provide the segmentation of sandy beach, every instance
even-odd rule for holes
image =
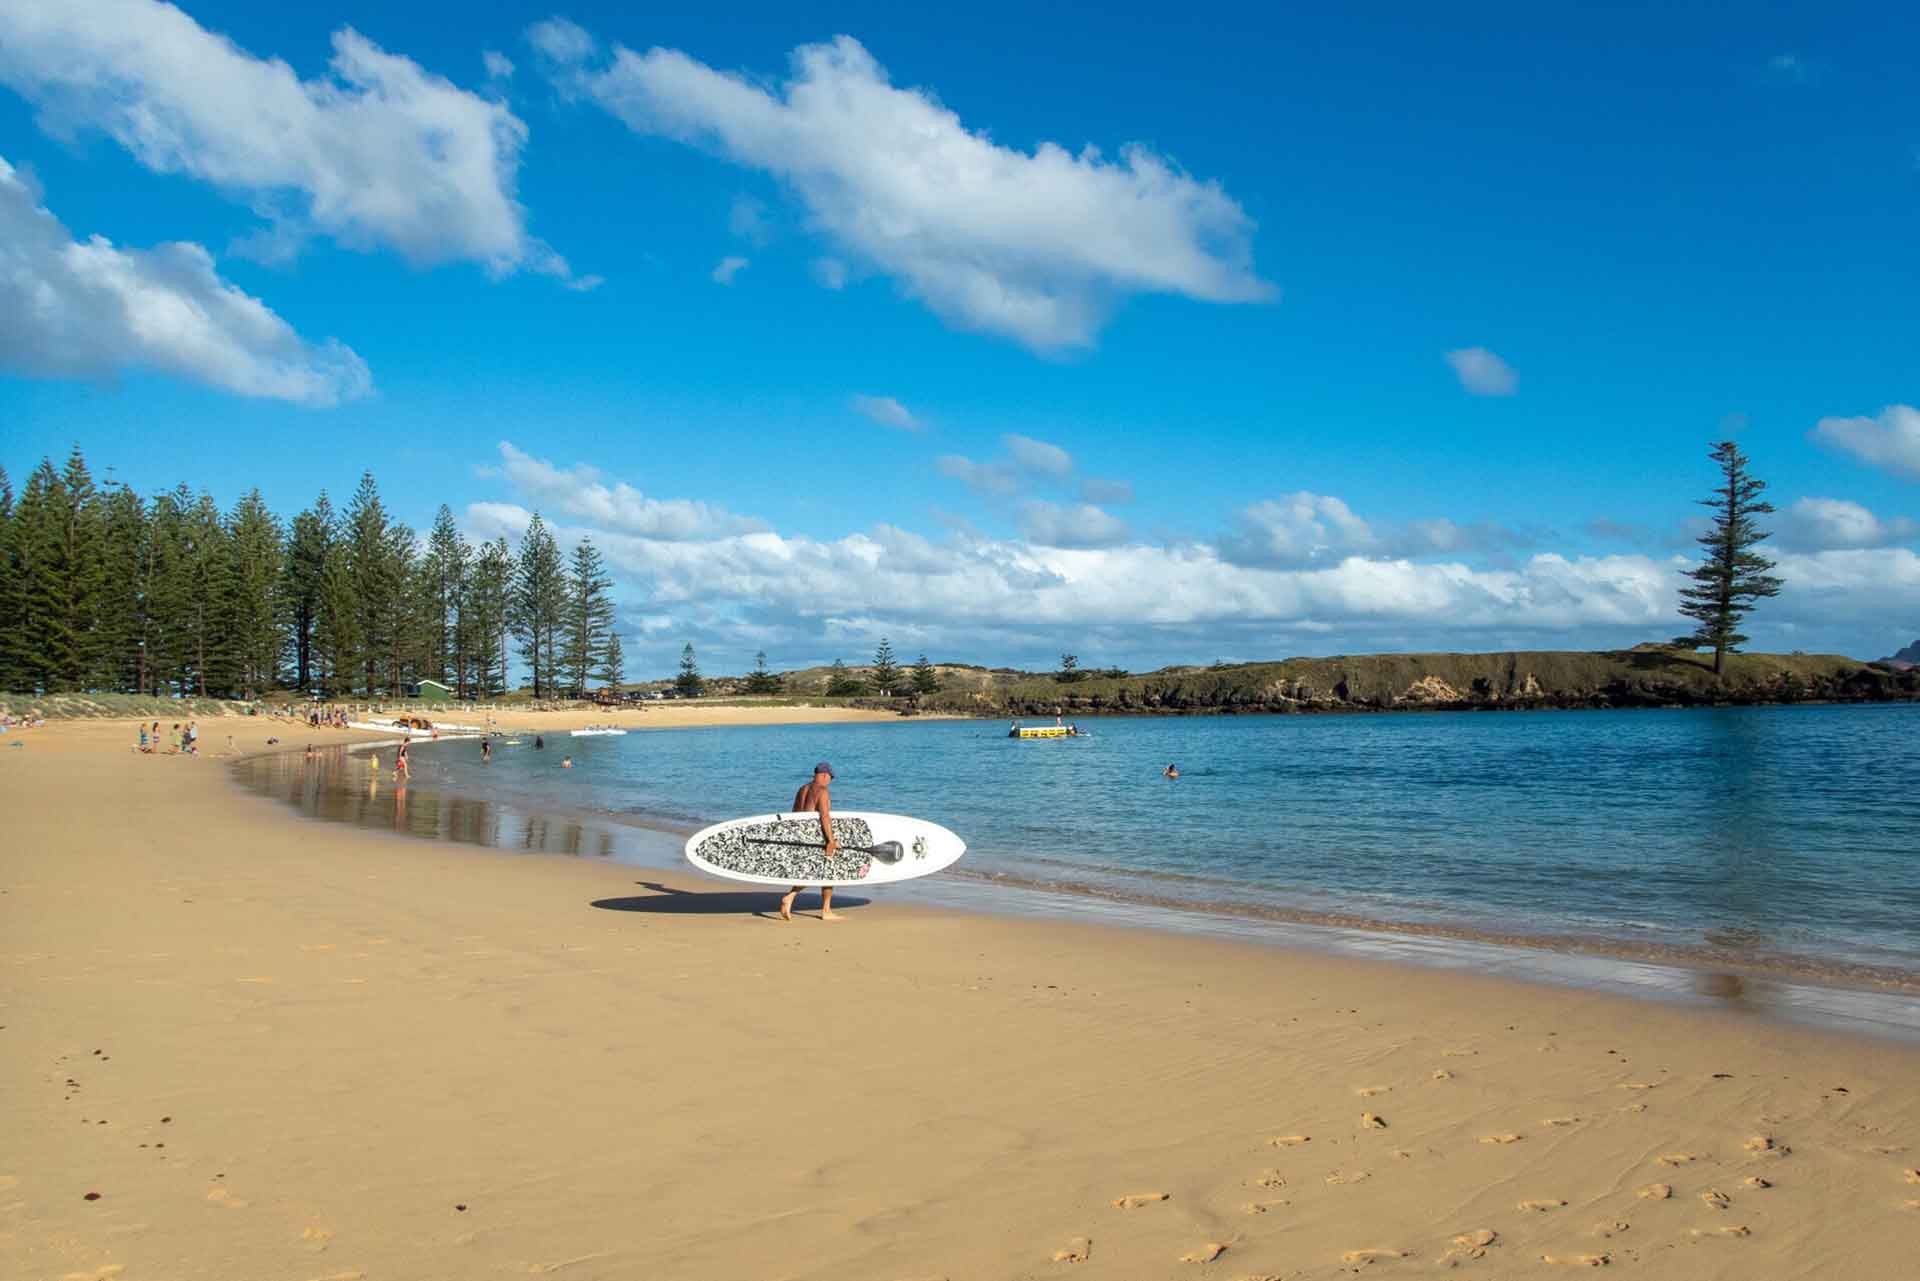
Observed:
[[[1859,1278],[1908,1276],[1920,1247],[1920,1050],[1571,989],[1169,934],[842,900],[848,920],[771,923],[762,896],[605,863],[492,853],[305,821],[234,787],[216,754],[310,737],[281,721],[202,721],[203,758],[136,756],[133,722],[60,723],[1,739],[0,1068],[10,1118],[0,1168],[0,1275],[23,1278],[407,1279],[499,1276],[914,1281],[1004,1278],[1311,1278],[1432,1273],[1507,1278],[1603,1264],[1653,1278]],[[625,717],[651,725],[748,722],[749,710],[663,707]],[[783,707],[794,720],[850,715]]]

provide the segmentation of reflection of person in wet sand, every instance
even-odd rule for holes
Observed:
[[[829,763],[823,761],[816,764],[811,781],[803,784],[796,794],[791,810],[796,813],[818,813],[825,844],[825,854],[829,859],[838,852],[839,846],[831,825],[831,807],[829,791],[834,774]],[[797,885],[779,900],[779,912],[782,920],[791,921],[794,900],[804,887]],[[832,909],[833,886],[822,886],[822,921],[832,921],[841,919]]]

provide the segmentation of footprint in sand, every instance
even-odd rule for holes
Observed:
[[[1904,1208],[1911,1211],[1920,1211],[1920,1200],[1909,1200],[1904,1203]]]
[[[1731,1200],[1726,1194],[1714,1189],[1710,1189],[1700,1194],[1700,1200],[1709,1207],[1716,1210],[1725,1210],[1730,1206]]]
[[[1678,1152],[1659,1155],[1656,1159],[1658,1164],[1669,1167],[1679,1167],[1689,1164],[1698,1159],[1698,1154]]]
[[[1290,1205],[1289,1201],[1282,1199],[1250,1202],[1244,1204],[1243,1211],[1249,1215],[1264,1214],[1276,1209]]]
[[[1287,1185],[1287,1180],[1279,1171],[1270,1169],[1263,1172],[1251,1181],[1254,1185],[1264,1188],[1280,1188]]]
[[[1583,1119],[1576,1115],[1562,1116],[1543,1119],[1542,1124],[1551,1127],[1565,1127],[1577,1124]]]
[[[1750,1229],[1744,1225],[1729,1225],[1724,1227],[1712,1228],[1696,1228],[1691,1230],[1691,1235],[1699,1238],[1716,1237],[1741,1238],[1751,1235]]]
[[[1169,1200],[1171,1195],[1162,1191],[1124,1195],[1113,1200],[1113,1207],[1119,1209],[1134,1209]]]
[[[1903,1176],[1906,1183],[1913,1184],[1920,1184],[1920,1169],[1910,1169],[1903,1170]]]
[[[1443,1049],[1441,1053],[1443,1057],[1470,1057],[1476,1055],[1477,1051],[1472,1049],[1458,1048],[1453,1049]]]
[[[1549,1212],[1566,1206],[1567,1202],[1563,1199],[1551,1198],[1521,1200],[1516,1207],[1522,1211],[1535,1212]]]
[[[1270,1146],[1283,1147],[1290,1147],[1302,1145],[1312,1141],[1309,1135],[1296,1134],[1276,1137],[1269,1140]]]
[[[1365,1112],[1360,1116],[1359,1126],[1364,1129],[1387,1129],[1387,1123],[1384,1118],[1372,1112]]]
[[[1627,1082],[1618,1084],[1616,1088],[1632,1091],[1646,1091],[1658,1088],[1658,1083],[1652,1082]]]
[[[1643,1103],[1635,1103],[1617,1109],[1618,1111],[1628,1113],[1643,1113],[1649,1110],[1647,1104]]]
[[[1054,1252],[1051,1260],[1055,1262],[1076,1263],[1085,1262],[1091,1255],[1091,1242],[1089,1238],[1075,1237],[1063,1248]]]
[[[1611,1262],[1611,1255],[1606,1253],[1558,1255],[1545,1254],[1541,1256],[1543,1262],[1554,1265],[1597,1267],[1608,1266]]]
[[[1483,1144],[1494,1145],[1504,1145],[1516,1143],[1522,1141],[1525,1136],[1517,1133],[1502,1133],[1482,1136],[1479,1141]]]
[[[1459,1258],[1476,1259],[1484,1258],[1489,1248],[1499,1242],[1499,1235],[1494,1229],[1482,1228],[1456,1235],[1452,1239],[1452,1245],[1441,1257],[1440,1261],[1448,1266],[1456,1266]]]
[[[1350,1250],[1343,1253],[1341,1257],[1343,1262],[1351,1264],[1369,1264],[1381,1261],[1402,1259],[1411,1257],[1411,1252],[1400,1249],[1377,1247]]]
[[[1436,1069],[1431,1075],[1431,1079],[1437,1081],[1445,1081],[1453,1079],[1454,1075],[1451,1071],[1444,1069]]]
[[[1670,1184],[1659,1182],[1643,1186],[1637,1190],[1637,1194],[1641,1199],[1660,1200],[1671,1199],[1674,1190]]]
[[[1774,1186],[1770,1180],[1759,1176],[1749,1176],[1742,1180],[1742,1185],[1750,1189],[1763,1190],[1768,1189]]]
[[[229,1209],[238,1209],[247,1207],[249,1203],[245,1200],[233,1196],[225,1186],[215,1186],[209,1190],[206,1196],[206,1200]]]
[[[1226,1243],[1208,1242],[1180,1256],[1180,1261],[1188,1263],[1210,1263],[1227,1251],[1228,1247]]]
[[[301,1239],[318,1249],[324,1250],[333,1235],[330,1231],[318,1226],[309,1226],[301,1232]]]
[[[1743,1146],[1745,1151],[1752,1155],[1782,1157],[1788,1155],[1791,1149],[1770,1136],[1757,1135],[1748,1139]]]
[[[1356,1096],[1363,1098],[1371,1098],[1391,1091],[1392,1087],[1384,1086],[1367,1086],[1354,1089]]]
[[[1365,1171],[1337,1171],[1327,1175],[1325,1179],[1326,1185],[1341,1186],[1356,1184],[1370,1179],[1370,1174]]]
[[[1612,1221],[1604,1221],[1594,1224],[1590,1230],[1593,1236],[1603,1239],[1607,1239],[1631,1230],[1631,1224],[1623,1220]]]

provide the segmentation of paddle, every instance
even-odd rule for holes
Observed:
[[[887,841],[871,846],[839,846],[842,852],[867,854],[885,863],[897,863],[904,857],[904,848],[899,841]],[[747,836],[743,839],[749,844],[784,846],[820,850],[825,848],[824,842],[812,842]]]

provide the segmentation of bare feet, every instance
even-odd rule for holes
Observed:
[[[823,909],[820,919],[824,921],[838,921],[844,919],[840,914],[834,912],[829,909]]]
[[[797,888],[781,897],[778,904],[779,917],[784,921],[792,921],[792,907],[798,892]]]

